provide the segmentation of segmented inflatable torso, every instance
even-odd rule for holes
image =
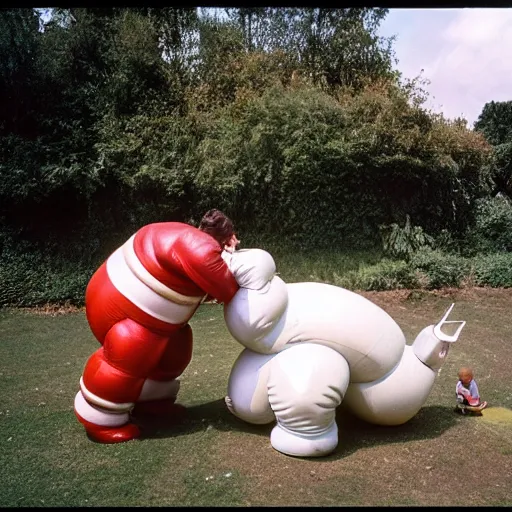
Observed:
[[[135,234],[133,241],[134,252],[144,268],[161,283],[179,293],[188,296],[200,296],[206,293],[214,297],[221,302],[229,302],[238,289],[238,285],[221,257],[222,249],[214,238],[194,227],[186,224],[175,222],[153,223],[143,227]]]
[[[275,262],[270,254],[260,249],[245,249],[230,255],[222,254],[241,287],[231,302],[225,307],[224,314],[228,329],[235,339],[249,349],[264,354],[276,353],[302,342],[317,343],[333,348],[346,359],[350,367],[351,382],[371,382],[390,372],[400,362],[406,342],[403,332],[393,319],[382,309],[362,296],[343,288],[322,283],[308,282],[287,284],[276,274]]]

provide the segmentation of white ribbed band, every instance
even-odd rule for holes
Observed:
[[[134,249],[134,239],[135,235],[132,235],[122,247],[125,260],[131,271],[146,285],[161,296],[177,304],[186,305],[198,305],[202,300],[204,296],[192,297],[183,295],[171,289],[159,281],[145,269],[137,256]]]
[[[148,279],[149,272],[143,267],[133,251],[133,236],[128,242],[116,250],[107,260],[107,272],[112,283],[119,292],[139,308],[151,316],[165,322],[177,325],[188,322],[194,313],[203,297],[186,297],[171,290],[158,281],[152,276]],[[169,297],[174,294],[173,298],[165,298],[152,287],[156,283],[167,290]],[[133,253],[129,256],[130,266],[125,258],[126,253]],[[188,300],[188,304],[179,303],[175,301],[183,301],[183,297]],[[140,275],[145,275],[146,283],[140,279]],[[137,274],[132,270],[137,267]],[[151,286],[147,282],[152,282]]]
[[[74,406],[75,411],[85,420],[100,426],[111,427],[121,426],[129,422],[129,412],[118,412],[114,413],[99,408],[86,401],[81,391],[78,391],[75,397]]]
[[[90,403],[99,407],[118,413],[127,412],[131,410],[134,406],[134,402],[126,403],[116,403],[108,401],[97,396],[91,392],[84,386],[83,375],[80,379],[80,388],[83,395],[86,400]]]

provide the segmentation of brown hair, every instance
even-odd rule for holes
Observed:
[[[205,213],[199,224],[199,228],[200,230],[209,234],[223,247],[229,240],[234,233],[234,227],[233,223],[229,217],[219,210],[215,209],[211,209]]]

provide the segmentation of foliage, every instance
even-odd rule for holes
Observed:
[[[440,250],[425,249],[416,253],[411,257],[410,264],[412,268],[416,271],[422,288],[429,289],[437,289],[445,287],[460,287],[463,283],[471,274],[471,266],[470,261],[463,257],[452,254],[443,254]]]
[[[391,70],[393,57],[392,38],[382,38],[377,35],[378,28],[388,11],[381,8],[324,8],[320,7],[258,8],[226,8],[230,20],[239,27],[243,38],[245,51],[285,51],[295,63],[296,70],[301,74],[311,76],[314,84],[329,88],[340,85],[359,89],[369,80],[394,76]]]
[[[0,113],[0,136],[11,133],[33,137],[36,131],[35,118],[39,102],[37,96],[38,82],[34,72],[38,61],[39,53],[38,37],[39,19],[37,14],[33,9],[25,7],[21,8],[0,8]]]
[[[404,261],[397,261],[389,260],[384,258],[375,265],[362,267],[356,271],[351,271],[340,279],[337,284],[340,286],[354,290],[375,291],[385,291],[389,290],[419,288],[418,278],[413,269]]]
[[[338,251],[317,251],[303,255],[289,250],[281,244],[281,252],[275,258],[280,275],[288,282],[324,282],[352,290],[375,291],[406,289],[430,290],[452,287],[482,286],[512,288],[512,253],[495,253],[481,254],[470,257],[444,253],[438,250],[424,249],[417,252],[408,260],[390,260],[372,252],[343,254]],[[49,251],[45,253],[33,247],[15,248],[11,247],[0,254],[0,307],[11,306],[33,307],[48,304],[58,305],[71,304],[83,307],[86,286],[94,271],[109,253],[104,249],[96,254],[88,263],[79,261],[68,254],[57,258]]]
[[[61,259],[56,261],[54,257],[45,256],[36,252],[17,254],[15,258],[1,257],[0,274],[0,281],[3,285],[0,289],[0,307],[6,306],[29,307],[47,304],[62,304],[83,305],[86,286],[92,274],[94,269],[88,268],[83,264],[78,265],[68,260]]]
[[[489,164],[489,169],[494,185],[491,194],[493,196],[500,194],[505,196],[512,200],[512,137],[509,142],[498,145],[493,147],[492,159]]]
[[[468,235],[468,239],[466,243],[467,248],[474,252],[512,252],[512,201],[505,197],[496,197],[483,199],[477,202],[475,225]]]
[[[167,219],[188,220],[191,211],[196,208],[192,189],[197,143],[201,129],[192,119],[183,118],[175,114],[160,117],[143,115],[124,117],[121,121],[113,116],[104,116],[99,129],[101,140],[95,147],[98,155],[97,171],[102,178],[115,210],[120,214],[119,224],[134,228],[148,222]]]
[[[408,213],[414,223],[422,226],[428,233],[435,234],[444,228],[458,234],[463,233],[472,223],[473,201],[488,193],[487,178],[485,166],[489,156],[490,148],[481,135],[469,131],[458,123],[447,121],[441,116],[432,115],[421,107],[421,99],[408,89],[398,88],[385,82],[372,84],[356,96],[345,93],[340,97],[340,102],[348,111],[351,121],[349,128],[355,141],[353,159],[364,165],[368,178],[368,187],[375,197],[382,197],[383,204],[375,207],[381,210],[382,223],[402,221]]]
[[[42,252],[69,253],[75,263],[88,266],[141,224],[162,220],[196,221],[208,207],[222,208],[236,221],[239,231],[286,239],[296,250],[335,248],[339,250],[378,247],[380,225],[403,225],[407,218],[434,238],[445,232],[454,240],[464,240],[474,224],[477,200],[489,194],[492,180],[506,191],[510,181],[510,142],[502,141],[492,150],[482,133],[468,131],[462,121],[449,121],[424,109],[425,95],[421,79],[400,82],[392,67],[392,40],[378,38],[378,28],[388,10],[377,8],[227,8],[227,18],[195,7],[51,8],[52,18],[42,26],[33,9],[0,10],[0,93],[0,103],[5,113],[0,124],[0,232],[11,230],[19,243],[31,242]],[[491,247],[503,246],[505,237]]]
[[[487,286],[495,288],[508,288],[512,287],[512,253],[493,253],[481,255],[474,258],[474,278],[476,286]]]
[[[493,152],[492,159],[489,165],[489,171],[492,177],[494,184],[492,195],[494,196],[500,193],[512,198],[512,101],[504,102],[493,102],[486,103],[474,126],[475,130],[483,134],[493,147]]]
[[[471,225],[474,200],[487,192],[483,166],[489,150],[483,137],[442,119],[434,119],[419,107],[410,104],[408,95],[390,83],[373,84],[356,95],[346,91],[335,98],[304,82],[288,87],[276,86],[259,95],[218,111],[199,146],[200,164],[196,178],[199,194],[235,211],[245,229],[277,232],[305,247],[334,244],[345,247],[357,243],[375,244],[379,237],[377,225],[403,221],[408,213],[414,222],[434,234],[445,228],[461,234]]]
[[[492,145],[495,146],[512,141],[512,101],[496,102],[492,101],[485,104],[482,111],[474,125],[475,130],[481,132]]]
[[[318,219],[322,218],[323,229],[332,232],[331,219],[337,215],[335,198],[336,190],[329,187],[336,179],[337,169],[336,162],[339,158],[331,144],[338,136],[343,120],[343,113],[334,100],[320,91],[309,87],[287,90],[281,87],[275,87],[233,111],[225,110],[212,125],[199,148],[201,163],[196,180],[200,195],[208,197],[224,206],[229,202],[246,229],[279,232],[292,240],[309,232],[313,235],[310,245],[322,238],[319,229],[314,235],[311,226],[318,226]],[[213,197],[205,192],[217,188],[217,193]],[[325,190],[330,190],[332,197],[325,197]],[[333,241],[338,242],[338,236],[333,232]],[[308,215],[302,215],[302,211],[308,211]]]
[[[394,223],[390,225],[383,225],[379,226],[383,245],[384,254],[388,255],[394,258],[409,260],[414,253],[426,247],[430,246],[433,242],[433,238],[426,234],[420,226],[412,226],[409,215],[406,215],[406,220],[405,225],[402,229],[398,224]]]

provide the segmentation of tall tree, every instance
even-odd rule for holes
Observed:
[[[21,135],[33,136],[35,131],[34,111],[36,110],[37,94],[37,85],[34,67],[37,60],[39,28],[39,15],[33,8],[1,8],[0,13],[0,134],[11,133],[17,133]]]
[[[246,51],[257,50],[270,51],[278,49],[284,50],[295,56],[299,69],[315,83],[324,83],[330,86],[340,85],[361,88],[367,80],[393,76],[392,69],[393,54],[392,47],[393,38],[378,37],[377,30],[389,10],[380,8],[324,8],[308,7],[306,8],[233,8],[227,9],[228,18],[238,25],[243,34]]]
[[[512,101],[500,102],[491,101],[485,104],[482,111],[474,125],[474,130],[482,133],[493,147],[493,154],[491,160],[491,173],[494,184],[492,195],[494,196],[500,193],[512,199]]]
[[[485,104],[482,111],[474,125],[474,129],[481,132],[486,137],[490,144],[497,145],[512,141],[512,101],[498,102],[491,101]]]

